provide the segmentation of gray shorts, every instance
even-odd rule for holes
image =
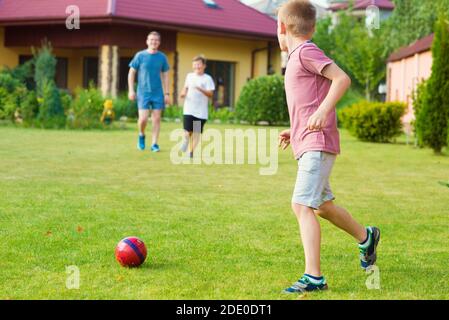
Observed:
[[[337,155],[321,151],[308,151],[303,154],[298,161],[298,170],[297,177],[292,199],[292,202],[298,204],[317,209],[325,202],[335,199],[330,188],[329,179],[332,168]]]

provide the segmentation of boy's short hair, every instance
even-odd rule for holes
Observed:
[[[192,61],[194,62],[199,61],[200,61],[204,64],[202,65],[206,65],[207,61],[207,60],[204,55],[197,55],[199,56],[195,56]]]
[[[148,34],[147,38],[151,36],[152,35],[158,36],[160,40],[161,38],[161,34],[160,33],[156,31],[153,31]]]
[[[306,36],[311,34],[314,30],[316,22],[316,9],[314,5],[308,0],[290,0],[284,4],[279,7],[278,12],[278,16],[281,22],[285,24],[287,30],[295,36]]]

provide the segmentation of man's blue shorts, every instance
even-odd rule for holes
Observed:
[[[138,108],[138,109],[143,110],[164,110],[165,106],[164,95],[144,94],[138,94],[137,98]]]

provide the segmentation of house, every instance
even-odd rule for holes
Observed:
[[[275,72],[281,73],[281,57],[277,42],[275,20],[236,0],[186,0],[178,1],[156,0],[44,0],[37,1],[19,0],[0,0],[0,68],[5,66],[14,67],[30,59],[32,54],[31,46],[39,47],[43,39],[47,39],[52,44],[57,60],[57,81],[58,85],[71,91],[78,87],[86,87],[92,80],[106,94],[114,96],[127,89],[128,63],[136,52],[146,48],[146,37],[151,30],[159,31],[162,36],[161,51],[167,54],[171,68],[171,87],[172,100],[176,103],[187,73],[191,71],[191,62],[193,57],[202,53],[209,59],[207,72],[213,76],[217,85],[215,103],[222,106],[234,106],[243,86],[249,79]],[[77,13],[79,8],[80,18],[80,29],[67,28],[66,21],[72,22]]]
[[[270,16],[275,19],[277,18],[277,11],[278,7],[289,0],[242,0],[242,2]],[[328,10],[327,12],[328,4],[328,0],[309,0],[313,3],[317,10],[317,19],[328,15]]]
[[[398,101],[405,102],[408,108],[403,120],[404,125],[406,132],[411,133],[411,123],[415,118],[413,108],[413,95],[419,83],[427,79],[431,76],[432,62],[432,54],[431,49],[434,35],[432,34],[421,39],[408,46],[399,49],[390,55],[387,66],[387,101]]]
[[[277,9],[284,3],[289,0],[241,0],[242,2],[267,15],[268,15],[274,19],[277,19]],[[315,7],[317,11],[317,19],[323,18],[329,16],[328,6],[329,8],[329,0],[310,0]],[[286,73],[285,72],[288,60],[288,54],[285,52],[281,52],[281,64],[282,74]]]

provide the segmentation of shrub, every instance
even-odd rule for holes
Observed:
[[[23,123],[28,126],[34,124],[34,120],[36,117],[39,111],[39,106],[37,98],[35,91],[28,91],[21,103],[20,109],[20,113],[23,119]]]
[[[65,119],[63,107],[59,90],[55,84],[54,80],[50,80],[44,83],[43,89],[42,96],[40,100],[39,111],[37,117],[37,122],[42,126],[46,128],[62,128],[65,124]]]
[[[378,142],[389,142],[393,138],[401,133],[402,125],[401,120],[406,108],[405,104],[401,103],[384,103],[363,101],[341,110],[339,113],[339,118],[343,126],[350,131],[351,134],[363,141]]]
[[[104,99],[100,91],[92,84],[91,84],[88,89],[79,88],[76,90],[75,97],[72,103],[72,107],[68,118],[69,122],[68,125],[73,128],[79,128],[83,129],[92,128],[98,128],[102,127],[100,120],[101,115],[102,115]]]
[[[64,112],[64,114],[67,114],[69,111],[72,105],[73,99],[70,93],[66,90],[61,90],[59,91],[60,93],[61,101]]]
[[[115,112],[116,116],[116,119],[120,119],[123,115],[129,118],[134,118],[134,119],[138,117],[137,105],[137,101],[130,101],[127,94],[123,94],[119,96],[114,100],[113,101],[113,108]]]
[[[2,73],[11,75],[13,79],[15,79],[27,87],[28,90],[34,90],[35,88],[34,77],[34,59],[31,59],[20,65],[14,68],[5,67],[2,71]]]
[[[209,112],[209,119],[213,121],[214,120],[219,120],[223,123],[229,123],[234,122],[235,118],[235,113],[232,111],[227,107],[223,107],[216,110],[211,106],[210,105]]]
[[[13,121],[15,112],[20,106],[20,100],[26,93],[26,88],[18,80],[13,78],[11,74],[7,72],[0,72],[0,119],[5,119]]]
[[[13,120],[14,116],[14,113],[17,107],[16,103],[15,102],[15,98],[16,96],[9,92],[4,88],[0,87],[0,119],[5,120]]]
[[[4,71],[0,72],[0,87],[4,89],[8,92],[11,93],[18,87],[22,86],[21,82],[17,79],[14,78],[10,72],[2,72]]]
[[[163,117],[167,119],[182,119],[183,117],[183,107],[176,105],[172,105],[172,106],[165,108],[165,110],[163,112]]]
[[[208,120],[210,121],[219,120],[223,123],[232,123],[235,119],[235,113],[227,107],[223,107],[215,110],[211,103],[208,108],[208,112],[209,116]],[[164,119],[183,119],[183,107],[176,105],[172,105],[164,110],[163,115]]]
[[[289,118],[284,88],[284,82],[283,77],[276,75],[269,76],[264,76],[249,81],[243,88],[236,107],[236,116],[241,120],[247,121],[252,124],[256,124],[260,121],[265,121],[271,124],[283,123],[288,122]]]

